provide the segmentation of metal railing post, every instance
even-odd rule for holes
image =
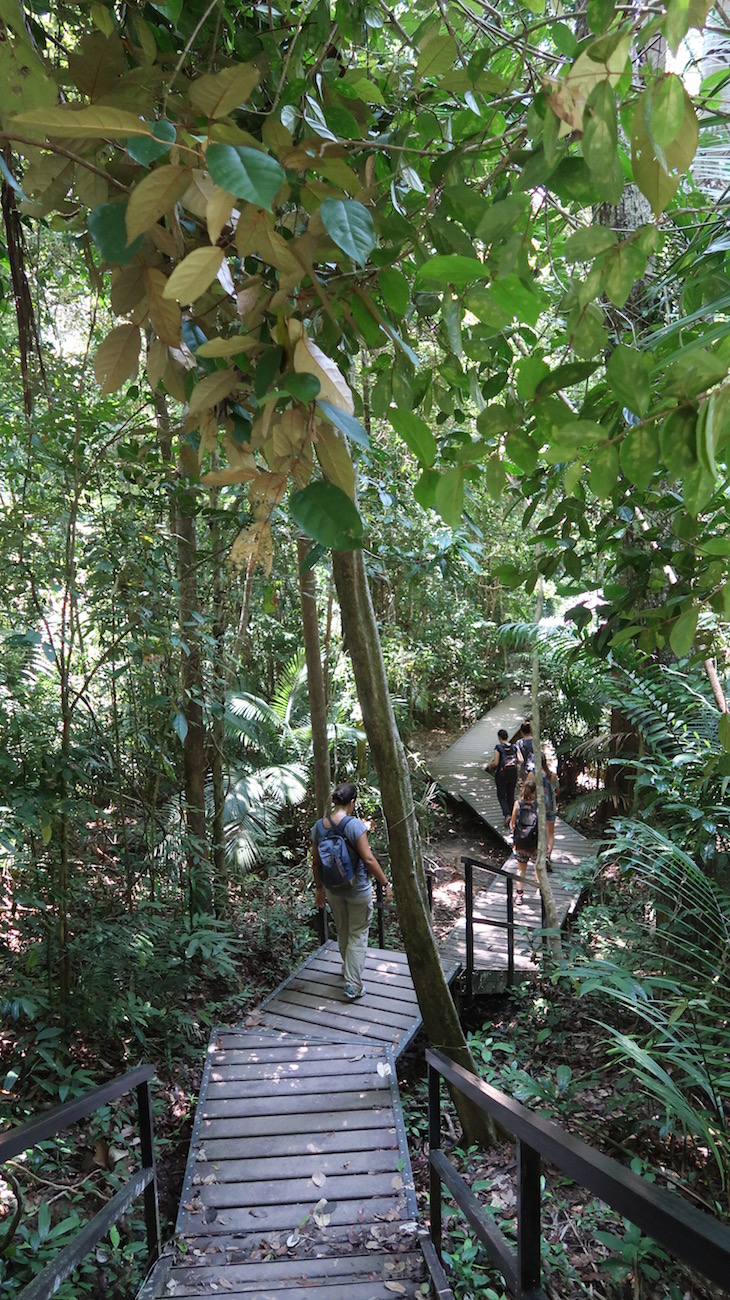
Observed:
[[[153,1171],[153,1179],[144,1190],[144,1206],[147,1237],[151,1263],[159,1257],[161,1246],[161,1237],[155,1166],[153,1116],[150,1083],[148,1079],[137,1087],[138,1116],[140,1129],[142,1166]]]
[[[515,966],[514,959],[514,879],[512,875],[508,875],[506,879],[507,891],[507,916],[508,930],[507,934],[508,952],[508,987],[512,987],[514,980],[514,970]]]
[[[440,1075],[437,1069],[428,1065],[428,1110],[429,1158],[434,1151],[439,1151],[441,1146],[441,1114]],[[440,1260],[442,1253],[442,1196],[440,1175],[430,1162],[429,1173],[429,1211],[431,1240]]]
[[[377,917],[378,946],[381,951],[385,948],[384,929],[383,896],[383,890],[381,884],[375,881],[375,906]]]
[[[466,952],[466,981],[469,998],[473,997],[474,957],[473,887],[473,868],[470,859],[464,859],[465,879],[465,930]]]
[[[540,1190],[541,1162],[539,1153],[519,1138],[516,1143],[517,1165],[517,1270],[519,1290],[518,1294],[540,1286],[541,1275],[541,1194]]]

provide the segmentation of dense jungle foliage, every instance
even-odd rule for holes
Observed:
[[[729,843],[730,722],[725,698],[730,539],[727,485],[730,385],[727,12],[702,0],[644,6],[523,0],[502,5],[345,3],[49,3],[0,0],[2,231],[0,235],[0,637],[0,1053],[0,1115],[15,1122],[145,1058],[157,1064],[163,1150],[175,1151],[210,1026],[239,1019],[316,941],[306,846],[316,812],[313,728],[303,650],[302,603],[310,580],[318,614],[330,778],[357,778],[375,822],[374,848],[387,861],[383,774],[375,771],[350,661],[353,641],[332,576],[331,552],[363,554],[397,728],[406,746],[417,728],[455,733],[539,668],[542,729],[560,757],[565,809],[599,840],[586,923],[555,959],[546,987],[586,1008],[617,1093],[642,1100],[621,1110],[645,1166],[727,1218]],[[43,1207],[13,1235],[2,1233],[18,1197],[35,1209],[38,1186],[61,1179],[73,1148],[16,1163],[0,1202],[0,1278],[13,1295],[91,1206],[83,1194],[65,1219]],[[564,1117],[578,1081],[534,1070],[517,1015],[514,1059],[473,1047],[489,1078]],[[91,1171],[102,1199],[114,1185],[127,1129],[120,1119]],[[411,762],[422,840],[443,818],[423,765]],[[660,1296],[637,1243],[619,1287]],[[126,1291],[136,1248],[119,1238],[108,1247]],[[478,1283],[462,1249],[462,1295]]]

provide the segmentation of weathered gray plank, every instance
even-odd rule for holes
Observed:
[[[348,1042],[335,1043],[308,1039],[306,1047],[289,1049],[282,1047],[258,1050],[254,1053],[248,1052],[242,1045],[245,1041],[245,1034],[241,1034],[241,1042],[223,1052],[212,1050],[208,1056],[214,1068],[241,1066],[247,1071],[261,1071],[261,1077],[268,1077],[267,1071],[282,1068],[295,1072],[300,1069],[328,1069],[328,1062],[362,1060],[362,1054]],[[377,1052],[377,1046],[373,1044],[367,1048],[370,1053]],[[380,1057],[385,1060],[385,1048]]]
[[[389,1170],[378,1173],[347,1173],[325,1178],[321,1184],[311,1177],[297,1178],[290,1176],[287,1165],[285,1178],[280,1167],[279,1175],[274,1181],[246,1183],[212,1182],[195,1184],[197,1196],[204,1207],[230,1208],[243,1209],[247,1207],[287,1207],[293,1204],[306,1203],[311,1197],[312,1207],[324,1196],[329,1204],[353,1200],[370,1201],[377,1197],[391,1197],[403,1188],[402,1176]],[[200,1173],[205,1178],[214,1177],[214,1171],[208,1166]]]
[[[198,1145],[203,1151],[202,1159],[214,1162],[225,1161],[229,1158],[246,1159],[284,1157],[302,1159],[327,1158],[331,1155],[351,1155],[353,1159],[359,1159],[362,1152],[368,1153],[376,1149],[395,1148],[399,1145],[395,1128],[382,1123],[376,1126],[315,1133],[311,1129],[306,1135],[300,1131],[301,1125],[291,1134],[261,1134],[251,1137],[233,1135],[223,1138],[208,1137]],[[387,1116],[389,1112],[381,1111],[378,1116]]]
[[[265,1132],[272,1137],[301,1133],[305,1141],[307,1136],[332,1133],[338,1130],[345,1132],[384,1128],[394,1129],[395,1117],[391,1106],[385,1105],[376,1111],[369,1104],[355,1110],[312,1114],[307,1115],[307,1129],[305,1135],[302,1125],[302,1106],[298,1105],[290,1114],[269,1114],[264,1125],[261,1118],[248,1115],[237,1117],[226,1116],[222,1117],[202,1118],[200,1129],[201,1140],[226,1140],[239,1137],[258,1136]]]
[[[209,1100],[220,1100],[226,1098],[256,1098],[281,1095],[304,1096],[320,1100],[324,1095],[329,1098],[336,1093],[352,1091],[355,1081],[361,1090],[375,1089],[382,1085],[382,1079],[373,1068],[373,1061],[359,1063],[369,1068],[359,1071],[348,1064],[346,1072],[339,1076],[327,1078],[325,1083],[322,1076],[280,1076],[267,1079],[240,1080],[236,1077],[221,1079],[214,1075],[209,1085],[207,1096]]]
[[[265,1235],[273,1231],[293,1231],[310,1218],[319,1199],[318,1189],[313,1187],[313,1195],[302,1202],[246,1208],[234,1207],[219,1211],[212,1208],[206,1212],[202,1204],[198,1208],[196,1196],[188,1202],[183,1202],[178,1220],[178,1232],[186,1236],[244,1233]],[[390,1196],[344,1200],[327,1206],[331,1224],[337,1227],[354,1225],[364,1222],[372,1222],[384,1215],[405,1221],[407,1217],[407,1204],[405,1196],[394,1194]]]
[[[218,1283],[222,1276],[225,1280],[223,1289],[230,1294],[227,1284],[249,1293],[263,1282],[268,1286],[294,1284],[301,1286],[319,1281],[347,1285],[361,1281],[371,1282],[378,1280],[420,1278],[423,1274],[423,1259],[420,1253],[408,1251],[396,1254],[375,1252],[365,1254],[298,1258],[278,1258],[242,1264],[202,1264],[175,1268],[175,1295],[201,1294],[194,1289],[206,1283]]]
[[[224,1098],[220,1100],[206,1097],[200,1105],[202,1116],[206,1119],[279,1116],[288,1114],[307,1115],[312,1113],[335,1116],[339,1112],[346,1112],[362,1110],[373,1110],[391,1105],[388,1089],[372,1090],[332,1094],[328,1099],[327,1106],[317,1105],[315,1098],[298,1095],[282,1095],[251,1098]]]
[[[370,1147],[355,1152],[350,1146],[336,1153],[301,1154],[301,1138],[296,1152],[291,1152],[286,1162],[286,1171],[290,1181],[324,1176],[322,1196],[331,1190],[330,1179],[336,1176],[368,1175],[393,1169],[393,1137],[384,1149],[376,1149],[370,1132]],[[241,1155],[237,1144],[229,1141],[225,1155],[201,1163],[193,1182],[196,1186],[213,1174],[218,1184],[231,1182],[246,1184],[264,1181],[272,1183],[281,1178],[282,1170],[281,1159],[269,1153],[259,1158]]]
[[[295,1006],[314,1013],[315,1020],[319,1022],[321,1013],[342,1015],[353,1022],[357,1029],[362,1022],[372,1022],[376,1017],[379,1024],[399,1029],[405,1029],[412,1024],[414,1017],[412,1013],[402,1013],[395,1009],[387,1009],[385,1004],[376,1005],[376,1000],[371,998],[369,990],[359,1001],[348,1001],[340,991],[339,996],[322,997],[319,993],[312,995],[306,992],[300,992],[295,988],[296,981],[292,981],[271,1006],[276,1007],[285,1005],[288,1011]]]
[[[276,1086],[294,1079],[315,1079],[332,1078],[333,1062],[336,1059],[335,1069],[341,1069],[346,1078],[373,1072],[377,1065],[370,1055],[358,1054],[357,1047],[348,1046],[346,1054],[336,1058],[304,1059],[288,1062],[253,1064],[235,1062],[213,1065],[211,1078],[219,1082],[241,1080],[269,1082]]]

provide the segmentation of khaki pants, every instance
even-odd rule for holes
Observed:
[[[369,927],[373,912],[372,894],[346,897],[334,890],[326,890],[326,898],[333,916],[337,932],[338,944],[343,964],[343,975],[346,987],[358,993],[362,990],[364,970],[368,944]]]

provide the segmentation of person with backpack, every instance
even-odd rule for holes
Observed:
[[[509,742],[508,732],[504,729],[500,729],[492,760],[486,766],[486,770],[494,773],[497,796],[505,819],[505,826],[510,826],[510,818],[515,799],[515,791],[518,774],[518,753],[517,746]]]
[[[520,778],[524,780],[531,774],[535,772],[534,744],[531,733],[531,721],[524,721],[521,726],[516,743],[519,755],[520,767]]]
[[[523,904],[523,892],[528,860],[535,861],[538,841],[538,811],[535,775],[531,774],[525,780],[520,798],[515,801],[510,821],[510,826],[513,833],[514,851],[518,865],[515,903],[519,905]]]
[[[546,829],[546,868],[548,872],[552,872],[552,854],[554,846],[556,813],[556,797],[558,781],[557,775],[549,768],[545,754],[541,755],[542,776],[545,801]]]
[[[354,815],[358,788],[353,783],[342,783],[333,793],[331,814],[318,820],[312,828],[313,870],[316,888],[315,903],[318,908],[328,903],[334,919],[343,966],[344,994],[347,1001],[355,1001],[367,992],[362,979],[367,953],[369,928],[373,910],[371,876],[384,887],[386,904],[392,900],[392,888],[368,843],[366,823]]]

